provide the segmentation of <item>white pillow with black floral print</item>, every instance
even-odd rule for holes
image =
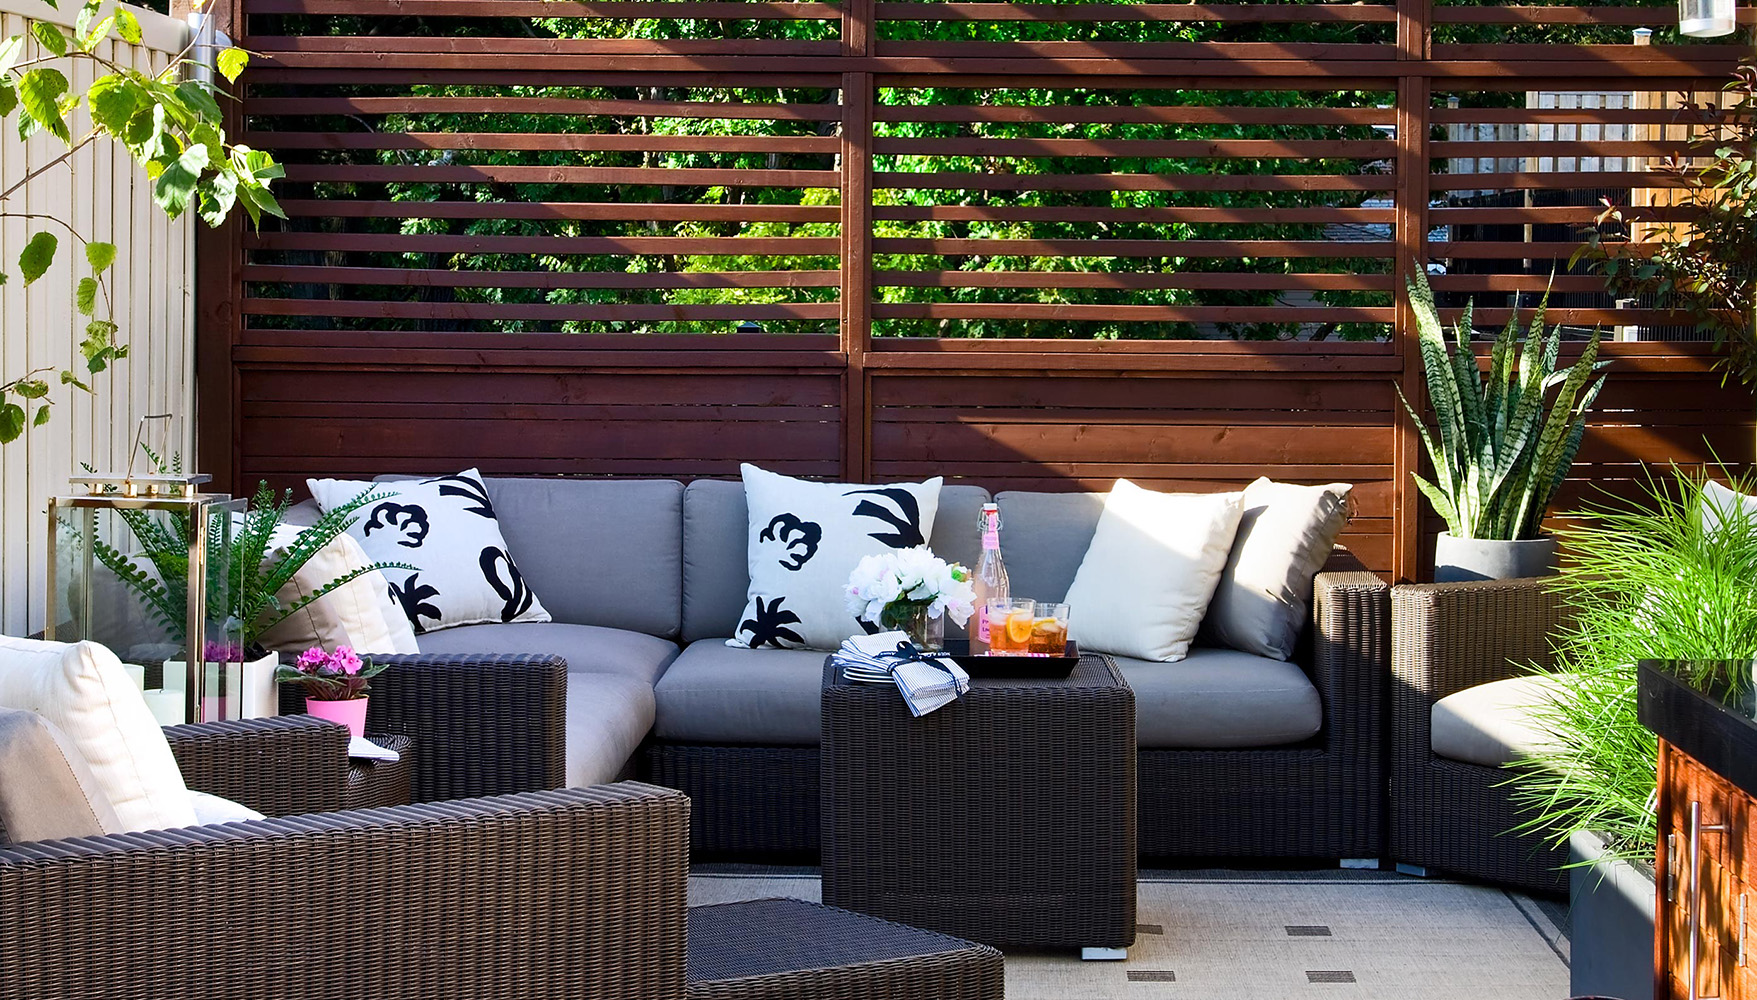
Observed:
[[[857,564],[866,556],[924,545],[932,533],[943,479],[878,486],[819,482],[796,479],[746,464],[741,466],[748,513],[747,553],[750,581],[746,607],[730,646],[835,650],[844,639],[867,630],[846,608],[844,588]]]
[[[409,564],[417,570],[384,570],[391,598],[401,607],[417,634],[462,625],[507,622],[549,622],[551,617],[525,583],[507,547],[479,471],[471,469],[456,475],[424,480],[387,482],[311,479],[306,482],[317,504],[326,511],[366,492],[382,497],[359,508],[349,532],[373,562]]]

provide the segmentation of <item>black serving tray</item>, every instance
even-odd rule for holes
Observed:
[[[1071,641],[1067,644],[1067,654],[1060,657],[1012,655],[971,655],[968,639],[946,639],[943,650],[973,678],[1022,678],[1065,679],[1070,675],[1080,658],[1077,644]]]

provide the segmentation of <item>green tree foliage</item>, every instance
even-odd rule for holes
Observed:
[[[222,127],[219,88],[199,79],[184,79],[194,41],[157,73],[143,72],[102,55],[101,46],[112,37],[133,46],[143,42],[142,28],[134,13],[119,7],[100,17],[100,0],[85,0],[71,33],[57,25],[35,20],[25,33],[0,41],[0,117],[13,119],[21,140],[43,132],[65,144],[65,151],[0,191],[0,216],[27,220],[35,229],[20,253],[16,272],[26,286],[41,278],[52,265],[65,236],[81,245],[88,273],[77,283],[74,306],[84,323],[78,343],[80,367],[35,369],[0,383],[0,445],[18,438],[28,422],[39,427],[50,419],[52,382],[90,393],[88,379],[129,354],[114,312],[107,276],[118,256],[114,244],[89,239],[66,219],[12,208],[11,198],[21,194],[32,180],[68,166],[77,152],[96,142],[115,142],[135,160],[150,181],[152,199],[171,219],[193,209],[209,226],[217,226],[240,204],[252,219],[282,214],[268,186],[283,173],[270,155],[228,141]],[[228,81],[234,81],[249,61],[245,52],[234,48],[219,52],[218,66]],[[64,70],[81,61],[92,65],[95,79],[83,92],[73,89]],[[90,126],[73,131],[81,107]]]

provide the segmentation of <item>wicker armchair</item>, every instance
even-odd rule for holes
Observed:
[[[1467,876],[1542,891],[1566,891],[1565,852],[1539,836],[1511,832],[1530,817],[1511,802],[1507,770],[1439,757],[1431,750],[1430,721],[1434,702],[1464,689],[1525,673],[1531,667],[1552,668],[1551,638],[1565,620],[1565,609],[1543,579],[1518,580],[1397,586],[1392,593],[1393,625],[1390,853],[1400,864],[1442,869]]]
[[[563,658],[551,655],[408,654],[373,657],[391,664],[390,669],[373,680],[366,726],[368,733],[410,736],[415,746],[413,789],[415,802],[436,801],[557,788],[565,784],[565,720],[567,665]],[[293,685],[282,685],[279,707],[284,714],[303,713],[303,692]]]
[[[314,719],[284,719],[172,728],[166,732],[193,788],[236,797],[281,819],[0,847],[0,998],[284,998],[579,997],[661,1000],[685,995],[688,800],[678,792],[633,783],[472,799],[396,808],[283,816],[340,797],[345,730]]]

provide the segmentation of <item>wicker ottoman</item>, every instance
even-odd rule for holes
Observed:
[[[821,712],[821,785],[823,898],[825,903],[1002,947],[1081,948],[1088,958],[1119,958],[1135,937],[1137,856],[1136,833],[1136,754],[1133,693],[1107,656],[1087,655],[1066,680],[976,679],[966,697],[920,719],[911,716],[893,687],[847,683],[826,661]]]
[[[695,1000],[819,1000],[823,998],[870,998],[874,1000],[1003,1000],[1004,972],[1002,956],[992,948],[850,912],[791,899],[764,900],[693,907],[689,910],[687,996]]]

